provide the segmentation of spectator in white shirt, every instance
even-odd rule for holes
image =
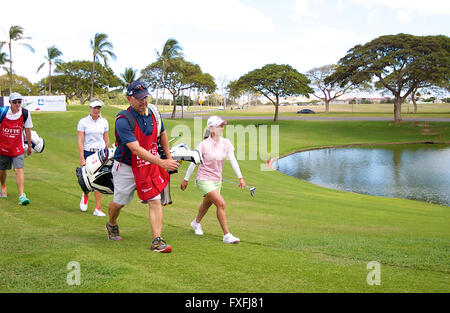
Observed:
[[[100,99],[95,98],[90,101],[90,114],[86,117],[80,120],[77,127],[78,141],[78,150],[80,158],[80,166],[86,165],[86,158],[101,149],[105,148],[109,148],[110,145],[108,132],[109,128],[108,121],[101,117],[100,113],[103,103]],[[101,209],[101,204],[102,194],[98,191],[94,192],[96,207],[92,215],[99,216],[106,216]],[[80,210],[84,212],[87,211],[88,205],[88,194],[83,194],[80,203]]]

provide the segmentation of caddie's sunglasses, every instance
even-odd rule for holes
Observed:
[[[21,104],[22,102],[22,100],[12,100],[11,102],[14,104]]]
[[[134,86],[132,90],[129,92],[128,93],[129,95],[133,95],[134,94],[133,91],[137,91],[146,89],[148,88],[144,85],[139,84],[135,86]]]

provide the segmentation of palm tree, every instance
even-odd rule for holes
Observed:
[[[37,70],[38,73],[43,67],[48,62],[49,68],[49,93],[47,94],[51,95],[51,81],[52,65],[58,65],[62,63],[62,60],[58,58],[63,54],[59,49],[54,46],[47,48],[47,56],[45,56],[46,62],[42,63]]]
[[[91,91],[90,98],[93,98],[94,83],[95,71],[95,63],[100,61],[100,59],[103,59],[105,67],[107,67],[107,59],[109,55],[114,61],[116,58],[115,54],[112,51],[113,47],[112,43],[107,41],[108,35],[101,33],[95,33],[94,40],[90,39],[90,44],[93,51],[93,60],[91,78]]]
[[[27,37],[23,36],[24,28],[18,25],[15,25],[10,27],[8,37],[9,35],[8,41],[6,41],[0,42],[0,46],[1,48],[4,44],[8,44],[9,52],[9,63],[10,67],[9,69],[10,83],[9,90],[10,88],[10,93],[12,92],[13,82],[13,74],[12,63],[13,65],[12,56],[12,43],[15,42],[31,39],[31,37]],[[34,54],[34,50],[29,44],[21,42],[22,43],[18,43],[23,46],[29,50]]]
[[[3,65],[8,62],[9,62],[9,58],[8,60],[7,55],[8,57],[7,53],[3,52],[2,53],[0,49],[0,68],[1,68],[7,71],[7,67],[1,66]],[[1,50],[1,45],[0,48]]]
[[[177,40],[170,37],[164,44],[163,49],[161,53],[156,49],[157,59],[161,66],[162,72],[158,85],[156,89],[156,106],[158,103],[158,90],[162,83],[163,78],[170,61],[176,58],[183,56],[182,49]],[[163,96],[164,98],[164,93]]]
[[[136,80],[136,74],[137,70],[135,70],[132,68],[125,68],[124,72],[121,75],[122,79],[124,83],[125,87],[129,87],[128,86],[131,82]]]

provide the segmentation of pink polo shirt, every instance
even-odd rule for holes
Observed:
[[[221,137],[218,142],[217,142],[210,137],[204,140],[198,145],[197,149],[201,154],[203,159],[203,163],[199,167],[197,174],[197,180],[205,180],[214,182],[218,182],[222,181],[222,173],[224,166],[225,159],[227,154],[234,151],[234,147],[228,139]]]

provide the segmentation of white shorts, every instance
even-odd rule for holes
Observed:
[[[112,169],[112,173],[114,186],[114,191],[113,202],[121,205],[125,205],[129,203],[133,199],[136,188],[135,179],[132,170],[131,166],[120,162],[114,161]],[[160,194],[149,200],[158,200],[162,198]]]

